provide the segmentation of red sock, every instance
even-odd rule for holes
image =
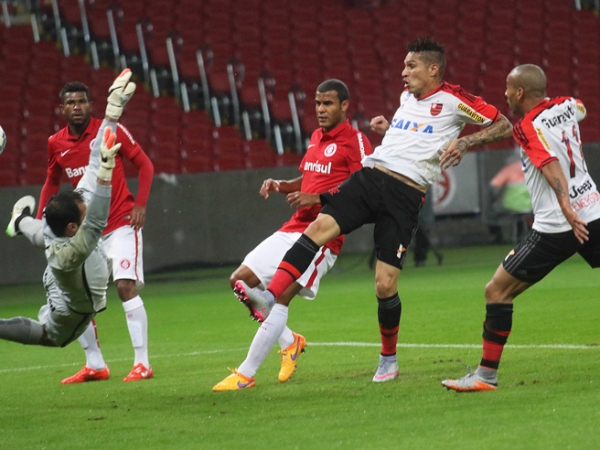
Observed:
[[[386,356],[396,355],[396,350],[398,338],[399,325],[392,329],[388,329],[384,328],[380,324],[380,334],[382,345],[381,355]]]
[[[267,288],[271,292],[272,292],[276,299],[279,299],[286,289],[296,281],[302,274],[292,265],[284,261],[283,260],[280,264]]]

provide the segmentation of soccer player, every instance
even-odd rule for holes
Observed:
[[[578,122],[586,117],[586,109],[580,100],[570,97],[546,98],[546,77],[541,67],[527,64],[515,67],[507,77],[506,95],[508,104],[514,114],[522,117],[514,126],[514,136],[521,147],[521,155],[526,182],[532,198],[534,221],[531,233],[506,256],[485,288],[486,314],[483,326],[483,355],[477,370],[457,380],[444,380],[441,385],[459,392],[497,390],[497,370],[503,350],[511,331],[514,298],[542,279],[558,265],[576,253],[580,254],[592,268],[600,267],[600,195],[593,180],[587,170],[582,151]]]
[[[446,63],[444,46],[428,38],[419,38],[409,44],[403,72],[405,87],[400,99],[400,106],[390,124],[382,115],[371,120],[371,129],[385,135],[381,145],[363,160],[363,168],[355,173],[339,187],[321,195],[322,211],[285,255],[264,295],[266,301],[276,301],[268,317],[258,331],[267,346],[274,342],[285,328],[289,307],[279,301],[283,294],[304,272],[322,245],[340,234],[347,234],[367,223],[375,223],[374,237],[377,254],[375,282],[382,350],[373,382],[384,382],[399,377],[396,349],[401,312],[401,305],[397,284],[411,238],[417,226],[419,211],[428,187],[439,178],[441,170],[460,163],[463,156],[470,147],[490,143],[509,137],[512,129],[510,122],[495,108],[457,86],[449,84],[442,79]],[[484,130],[456,139],[466,123],[486,126]]]
[[[154,377],[148,356],[148,320],[142,299],[136,291],[144,285],[142,231],[145,221],[145,207],[150,191],[154,169],[151,161],[126,128],[118,124],[116,134],[122,147],[118,155],[113,181],[113,193],[107,226],[102,235],[108,259],[109,268],[123,306],[135,356],[133,370],[122,381],[135,381]],[[102,121],[91,116],[92,110],[89,89],[80,82],[66,83],[60,94],[61,111],[69,124],[48,139],[48,174],[40,196],[40,203],[37,217],[40,218],[47,201],[59,189],[61,177],[64,171],[74,187],[85,172],[90,149]],[[86,364],[78,373],[64,380],[63,384],[108,379],[108,372],[98,343],[95,322],[92,322],[79,341],[86,354]],[[129,159],[138,170],[138,191],[135,200],[128,188],[122,161],[123,157]],[[106,113],[118,120],[123,109],[111,108],[110,96]]]
[[[296,211],[288,222],[249,253],[230,278],[231,285],[239,299],[250,311],[251,317],[260,322],[266,319],[273,305],[263,301],[259,291],[269,284],[277,268],[277,264],[306,228],[317,216],[321,208],[320,193],[336,187],[353,172],[360,169],[362,157],[373,152],[367,137],[351,126],[346,118],[346,112],[349,106],[349,91],[344,83],[336,79],[329,79],[320,84],[316,90],[315,107],[320,127],[313,132],[307,151],[300,165],[301,176],[291,180],[264,180],[259,193],[266,199],[272,191],[286,194],[287,201]],[[321,279],[334,264],[343,244],[344,236],[338,236],[322,246],[301,275],[281,296],[280,302],[287,304],[298,294],[307,299],[315,299]],[[268,354],[274,342],[266,345],[258,332],[245,360],[234,373],[215,386],[214,391],[236,390],[254,386],[254,375]],[[305,337],[292,331],[286,326],[277,338],[281,347],[281,367],[278,378],[280,382],[287,382],[294,373],[298,359],[306,344]]]
[[[39,311],[39,321],[23,317],[0,319],[0,338],[24,344],[54,347],[64,347],[79,337],[86,329],[95,315],[106,308],[106,292],[109,275],[103,246],[99,242],[107,221],[111,196],[111,180],[115,162],[115,156],[121,144],[115,144],[116,135],[105,120],[102,129],[104,133],[99,132],[90,157],[87,171],[74,192],[61,192],[51,197],[47,203],[43,217],[43,236],[45,241],[47,265],[43,278],[47,302]],[[33,222],[30,216],[35,206],[34,198],[26,195],[15,204],[9,226],[10,230],[18,230],[19,224],[26,218]]]

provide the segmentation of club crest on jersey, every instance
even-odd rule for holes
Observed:
[[[335,143],[331,143],[333,144],[328,145],[324,151],[324,155],[327,157],[330,157],[334,155],[337,149],[337,145]]]
[[[120,261],[120,264],[121,268],[125,269],[129,269],[131,266],[131,262],[129,261],[130,260],[124,259]]]
[[[430,112],[432,116],[438,116],[441,112],[443,108],[443,104],[439,103],[432,103],[431,105]]]

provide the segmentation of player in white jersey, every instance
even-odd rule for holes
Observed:
[[[483,330],[483,355],[477,370],[457,380],[443,380],[443,386],[460,392],[492,390],[497,389],[497,372],[504,347],[512,329],[513,299],[542,279],[558,265],[576,253],[580,254],[592,268],[600,267],[600,195],[587,170],[581,147],[578,122],[585,118],[586,110],[580,100],[569,97],[546,98],[546,76],[540,67],[528,64],[515,67],[507,77],[506,95],[509,106],[515,115],[523,116],[514,127],[514,137],[520,145],[526,182],[531,195],[535,218],[531,234],[511,251],[498,268],[485,289],[486,315]]]
[[[115,166],[115,156],[121,144],[115,144],[116,134],[107,125],[105,133],[97,139],[97,143],[91,153],[87,171],[74,192],[60,192],[50,199],[44,211],[43,230],[48,265],[44,273],[43,281],[48,302],[39,310],[38,321],[23,317],[0,319],[0,338],[24,344],[54,347],[64,347],[79,337],[85,330],[95,315],[106,308],[106,290],[109,276],[104,249],[100,243],[101,234],[107,223],[111,194],[112,171]],[[16,229],[26,216],[31,221],[36,220],[28,216],[33,212],[35,202],[32,196],[25,196],[15,204],[9,228]]]
[[[284,257],[265,293],[267,302],[274,297],[277,301],[261,328],[274,339],[279,336],[287,320],[288,308],[278,300],[285,291],[306,269],[321,245],[341,234],[347,234],[367,223],[375,223],[374,238],[377,252],[376,277],[376,292],[380,333],[382,347],[379,365],[373,381],[382,382],[396,378],[399,374],[396,353],[401,307],[397,284],[409,245],[418,222],[419,211],[428,187],[437,179],[441,170],[459,163],[468,148],[508,138],[512,128],[509,121],[495,108],[457,86],[450,85],[442,80],[445,67],[445,52],[443,46],[430,39],[418,39],[409,44],[403,74],[406,90],[402,95],[402,102],[391,123],[381,116],[374,118],[371,122],[372,129],[385,135],[381,144],[372,155],[363,160],[363,167],[339,187],[321,195],[322,210]],[[466,122],[486,126],[485,130],[457,139]]]

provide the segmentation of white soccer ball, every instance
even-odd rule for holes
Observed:
[[[4,150],[6,145],[7,139],[6,134],[2,127],[0,125],[0,155]]]

